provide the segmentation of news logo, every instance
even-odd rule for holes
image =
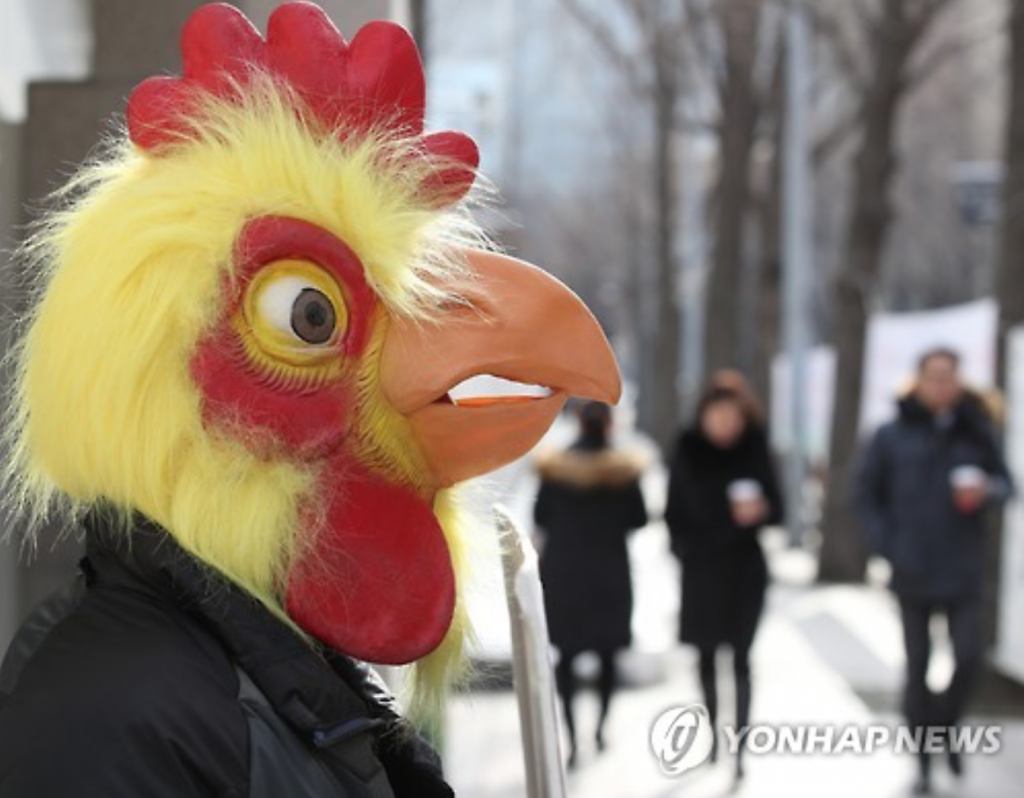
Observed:
[[[663,774],[670,777],[677,777],[700,766],[709,758],[713,743],[713,730],[707,709],[703,705],[695,704],[686,706],[670,708],[659,715],[652,726],[650,737],[651,748]]]

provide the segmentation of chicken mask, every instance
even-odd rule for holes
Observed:
[[[615,360],[597,323],[574,293],[536,267],[473,246],[481,240],[460,202],[474,181],[477,147],[463,133],[424,133],[424,77],[415,44],[402,27],[372,22],[347,43],[316,5],[292,1],[272,13],[265,40],[235,8],[217,3],[197,10],[182,33],[183,77],[151,77],[132,92],[127,109],[127,134],[71,182],[65,207],[46,220],[27,250],[40,277],[38,299],[19,353],[13,470],[21,499],[40,515],[59,496],[79,510],[101,502],[153,517],[184,547],[311,636],[346,654],[377,663],[406,663],[428,655],[462,630],[461,603],[457,600],[458,534],[449,487],[520,457],[542,436],[570,394],[615,403],[621,387]],[[546,395],[452,400],[451,388],[480,373],[548,388]]]

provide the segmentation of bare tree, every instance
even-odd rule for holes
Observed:
[[[851,59],[851,69],[857,80],[859,93],[858,116],[862,121],[853,161],[853,186],[840,269],[835,282],[835,343],[837,354],[835,405],[831,437],[831,457],[823,529],[824,536],[819,565],[820,579],[831,581],[849,581],[863,578],[865,555],[861,535],[848,500],[850,469],[857,447],[864,360],[865,331],[874,291],[879,276],[887,238],[894,220],[891,192],[897,167],[895,148],[900,110],[919,81],[931,74],[942,63],[938,55],[918,59],[921,54],[947,53],[945,48],[926,50],[928,35],[934,23],[959,0],[883,0],[872,10],[861,3],[850,3],[871,59],[862,73]]]
[[[994,229],[965,223],[951,179],[953,164],[964,161],[992,161],[1001,157],[1001,120],[1004,107],[1003,32],[1006,5],[985,0],[962,0],[936,20],[927,42],[919,46],[893,149],[900,167],[894,174],[891,198],[893,217],[877,279],[870,289],[873,310],[917,310],[968,301],[992,293]],[[831,290],[840,268],[853,191],[855,149],[861,132],[862,96],[870,74],[871,55],[865,22],[848,14],[853,5],[818,1],[810,4],[819,33],[815,40],[815,97],[813,114],[815,193],[814,255],[817,266],[813,288],[815,328],[822,341],[834,338],[836,298]]]
[[[764,102],[757,79],[762,52],[765,10],[770,0],[723,0],[710,6],[709,34],[720,42],[720,74],[716,82],[719,111],[714,130],[719,146],[719,167],[714,193],[712,262],[708,285],[705,370],[710,372],[720,368],[749,366],[741,357],[740,307],[746,237],[744,233],[753,209],[751,178],[752,156],[758,136],[758,127]],[[712,52],[712,45],[707,45],[703,52]]]
[[[604,3],[600,8],[583,0],[562,0],[564,7],[619,72],[634,93],[646,100],[653,140],[651,179],[654,213],[654,245],[657,279],[657,324],[654,342],[651,431],[662,446],[667,448],[678,423],[679,399],[677,386],[681,323],[677,301],[679,264],[677,253],[678,213],[681,174],[675,144],[679,132],[685,125],[683,95],[689,88],[686,75],[687,53],[685,47],[686,1],[616,0],[611,14]],[[635,47],[622,36],[608,20],[629,22],[638,43]]]
[[[673,145],[680,133],[696,133],[717,143],[718,167],[707,206],[712,238],[707,300],[704,371],[729,366],[749,366],[764,360],[762,344],[777,339],[778,313],[763,297],[777,292],[778,259],[755,271],[758,285],[745,287],[757,307],[755,324],[742,325],[745,275],[751,248],[746,234],[757,209],[752,184],[753,155],[763,135],[773,136],[771,125],[764,124],[766,106],[778,98],[780,72],[772,67],[777,42],[766,10],[777,5],[773,0],[617,0],[612,14],[579,0],[563,0],[564,5],[643,97],[648,98],[652,115],[654,192],[656,213],[655,238],[657,242],[659,322],[655,344],[655,371],[662,377],[654,386],[654,430],[661,441],[674,426],[678,399],[674,378],[678,361],[679,315],[676,305],[678,204],[680,173]],[[642,46],[628,51],[609,20],[630,20]],[[756,333],[756,341],[742,341],[743,327]],[[758,382],[763,391],[767,389],[766,369],[761,369]],[[743,359],[742,352],[756,350],[756,356]],[[777,248],[777,235],[767,241]]]

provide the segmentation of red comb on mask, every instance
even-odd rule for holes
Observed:
[[[347,43],[324,12],[311,2],[285,2],[270,15],[265,40],[241,12],[228,4],[216,3],[201,7],[189,18],[182,35],[183,77],[150,77],[133,90],[126,110],[130,140],[152,154],[189,139],[197,114],[194,99],[198,92],[241,102],[253,76],[263,73],[284,84],[302,100],[303,109],[315,126],[344,138],[377,133],[415,142],[423,157],[437,165],[422,188],[441,204],[458,201],[472,187],[479,156],[474,141],[464,133],[449,131],[424,134],[425,84],[423,69],[415,42],[403,27],[387,21],[370,22]]]

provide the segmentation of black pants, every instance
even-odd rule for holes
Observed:
[[[912,727],[927,726],[957,726],[963,717],[971,689],[982,666],[984,646],[981,599],[969,599],[952,602],[922,602],[901,597],[900,601],[907,665],[907,679],[904,698],[904,711],[908,722]],[[946,616],[955,659],[955,669],[950,684],[944,692],[936,694],[927,687],[926,678],[931,651],[930,620],[938,612]]]
[[[567,730],[572,750],[576,749],[577,739],[574,706],[574,699],[578,686],[574,666],[579,653],[563,653],[555,669],[556,685],[562,700]],[[600,702],[600,711],[596,735],[600,743],[603,741],[603,729],[608,716],[611,702],[617,683],[617,676],[614,650],[596,651],[600,664],[597,685]]]
[[[732,646],[732,663],[735,682],[735,692],[736,708],[735,728],[738,733],[749,725],[752,690],[750,670],[750,650],[753,636]],[[717,728],[718,712],[718,697],[716,659],[718,646],[706,645],[699,647],[699,671],[704,703],[707,708],[713,731]],[[713,740],[712,758],[717,760],[717,732]],[[737,752],[737,764],[739,767],[743,752],[742,744]]]

